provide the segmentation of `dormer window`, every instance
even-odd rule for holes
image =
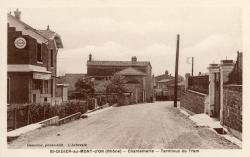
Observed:
[[[42,62],[42,44],[37,44],[37,60],[38,62]]]

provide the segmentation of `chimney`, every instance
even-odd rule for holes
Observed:
[[[166,74],[168,77],[169,72],[168,74],[168,70],[166,70],[165,72],[165,76]]]
[[[92,61],[92,54],[89,54],[89,61]]]
[[[21,13],[18,9],[18,8],[14,11],[14,15],[16,19],[21,20]]]
[[[132,56],[132,64],[135,64],[137,61],[137,57],[136,56]]]

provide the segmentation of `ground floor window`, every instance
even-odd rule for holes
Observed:
[[[51,89],[51,97],[53,97],[53,79],[51,79],[51,87],[50,85]]]
[[[48,91],[48,80],[44,80],[44,93],[46,94],[50,93]]]
[[[8,78],[7,81],[7,102],[9,105],[10,101],[10,78]]]
[[[32,80],[33,84],[32,82],[32,90],[39,90],[42,94],[43,85],[42,87],[43,83],[42,85],[42,80],[34,79],[36,80]]]

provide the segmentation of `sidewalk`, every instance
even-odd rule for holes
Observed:
[[[16,138],[17,138],[23,134],[27,133],[28,132],[33,131],[42,127],[44,126],[39,122],[37,123],[36,123],[28,125],[25,126],[11,131],[7,132],[7,139],[10,141]],[[81,115],[85,115],[89,116],[100,113],[101,112],[108,110],[112,108],[112,106],[108,106],[107,104],[102,106],[101,106],[92,110],[90,110],[87,112]]]
[[[216,120],[217,119],[212,118],[206,114],[205,113],[199,114],[192,114],[192,115],[185,110],[186,109],[179,108],[181,113],[183,113],[185,115],[197,125],[197,126],[202,127],[209,127],[210,130],[214,132],[223,137],[229,141],[237,145],[242,148],[242,141],[241,141],[235,137],[233,135],[229,134],[229,131],[220,124],[220,121]],[[227,133],[228,134],[220,134],[215,131],[214,128],[220,128],[226,131]]]

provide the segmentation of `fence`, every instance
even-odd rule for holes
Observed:
[[[203,75],[205,76],[192,76],[188,77],[188,89],[198,92],[205,94],[208,94],[209,88],[209,76],[207,75]]]
[[[8,131],[12,130],[34,123],[50,118],[54,116],[59,116],[59,118],[62,118],[74,113],[78,112],[85,113],[88,109],[88,104],[92,105],[90,104],[92,103],[88,103],[85,101],[67,101],[69,102],[65,102],[60,105],[51,105],[46,103],[40,104],[14,104],[8,105],[7,118],[8,128],[7,126]]]
[[[102,95],[97,95],[93,96],[85,101],[79,100],[72,100],[65,102],[63,102],[59,105],[52,105],[48,103],[32,104],[14,104],[8,105],[7,118],[8,131],[12,130],[34,123],[36,123],[55,116],[59,116],[59,118],[63,118],[72,114],[79,112],[84,113],[88,111],[86,110],[91,110],[96,108],[97,106],[101,106],[106,104],[107,102],[111,105],[115,103],[117,103],[117,95],[115,94],[111,94],[107,95],[101,94]]]

